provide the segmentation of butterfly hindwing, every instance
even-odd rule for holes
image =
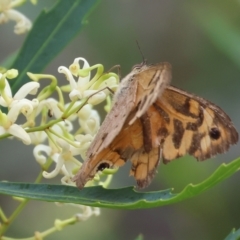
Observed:
[[[230,145],[237,143],[238,139],[238,134],[232,123],[230,118],[220,108],[206,100],[190,94],[169,85],[164,91],[162,95],[158,97],[157,101],[146,111],[139,120],[140,126],[142,130],[142,146],[140,150],[135,152],[131,158],[132,166],[130,174],[134,176],[137,182],[138,188],[143,188],[149,185],[156,171],[160,158],[162,158],[164,163],[188,154],[192,155],[199,160],[204,160],[226,151],[229,149]]]
[[[150,150],[152,151],[147,152],[143,149],[134,153],[131,158],[132,166],[130,171],[130,175],[134,176],[136,180],[138,188],[144,188],[148,186],[151,182],[155,174],[160,161],[161,155],[160,148],[154,148]]]
[[[160,115],[166,119],[167,119],[164,129],[159,130],[160,132],[164,131],[165,137],[161,138],[163,142],[162,147],[162,156],[164,161],[167,162],[184,155],[188,153],[188,154],[192,155],[199,160],[204,160],[214,156],[219,153],[223,153],[229,149],[230,145],[235,144],[238,140],[238,134],[230,119],[220,108],[206,100],[193,95],[189,94],[174,87],[169,86],[153,105]]]

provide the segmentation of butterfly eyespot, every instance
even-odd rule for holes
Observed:
[[[213,129],[212,127],[209,133],[209,134],[211,138],[216,140],[220,138],[221,134],[219,130],[219,129],[214,127]]]
[[[105,168],[109,168],[110,167],[109,163],[102,163],[97,167],[97,171],[103,171]]]

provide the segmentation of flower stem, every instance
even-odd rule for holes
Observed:
[[[3,223],[1,228],[0,229],[0,237],[4,234],[10,225],[14,220],[20,213],[26,205],[27,204],[29,200],[28,199],[24,199],[15,210],[12,214],[7,220],[7,221]]]
[[[7,222],[7,218],[3,211],[1,207],[0,208],[0,217],[4,223]]]

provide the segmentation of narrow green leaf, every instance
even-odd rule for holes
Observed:
[[[97,207],[113,208],[118,209],[127,209],[150,208],[162,206],[175,203],[197,195],[227,178],[236,172],[240,167],[240,158],[226,164],[220,165],[216,171],[208,178],[201,183],[195,185],[191,184],[187,185],[179,194],[172,193],[170,189],[160,191],[148,192],[138,192],[132,187],[117,189],[105,189],[100,186],[94,187],[87,187],[79,191],[77,188],[68,186],[60,185],[38,184],[18,183],[0,182],[0,193],[15,196],[37,200],[55,202],[73,203]]]
[[[54,202],[66,202],[98,207],[131,209],[138,208],[144,208],[151,207],[158,200],[162,201],[165,199],[170,199],[172,196],[171,190],[166,190],[162,191],[145,193],[143,192],[136,192],[133,187],[129,187],[118,189],[105,189],[100,186],[92,187],[86,187],[80,191],[75,187],[59,185],[38,184],[16,183],[0,182],[0,193],[9,195],[22,197],[37,200],[47,201]]]
[[[90,13],[99,1],[100,0],[67,0],[69,1],[60,0],[50,11],[43,11],[36,20],[19,53],[11,68],[15,68],[19,70],[19,75],[17,81],[14,81],[12,88],[14,92],[23,84],[29,81],[25,73],[29,71],[35,73],[41,72],[46,66],[76,35],[82,28],[85,23],[86,25],[86,19]]]
[[[227,240],[239,240],[240,238],[240,230],[239,228],[236,232],[236,229],[233,229],[229,235],[224,239]]]

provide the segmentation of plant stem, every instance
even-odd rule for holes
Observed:
[[[3,222],[7,222],[7,218],[3,211],[1,207],[0,208],[0,216]]]
[[[14,220],[20,213],[28,202],[29,201],[28,199],[24,199],[12,214],[7,220],[8,221],[4,222],[0,230],[0,237],[4,234],[10,225]]]

